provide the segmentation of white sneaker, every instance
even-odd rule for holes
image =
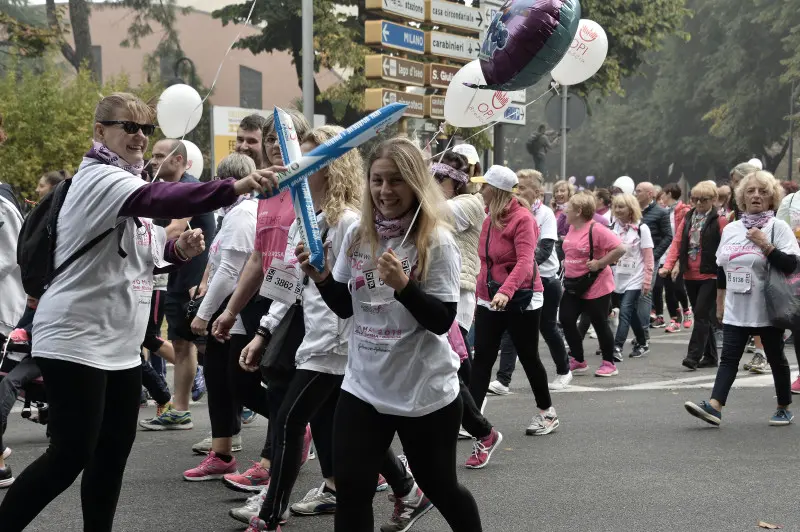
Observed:
[[[490,383],[488,388],[488,392],[495,395],[508,395],[511,393],[508,386],[503,385],[499,381],[495,380]]]
[[[291,512],[296,515],[302,515],[306,516],[335,513],[336,507],[336,494],[324,491],[325,482],[320,487],[310,490],[302,500],[297,503],[291,505]]]
[[[12,453],[13,452],[11,448],[10,447],[6,447],[3,451],[2,456],[3,460],[7,459]]]
[[[562,390],[567,388],[573,379],[573,375],[570,370],[567,374],[561,375],[557,375],[549,385],[549,390]]]
[[[253,495],[247,499],[245,505],[242,507],[229,510],[229,515],[233,518],[243,523],[249,524],[251,517],[258,516],[266,496],[268,487],[264,487],[259,493]]]
[[[195,454],[206,455],[211,451],[212,445],[212,438],[210,435],[192,446],[192,450]],[[237,434],[232,437],[232,452],[238,452],[242,450],[242,443],[241,434]]]
[[[597,334],[593,326],[591,324],[587,332],[587,335],[592,339],[597,339]]]

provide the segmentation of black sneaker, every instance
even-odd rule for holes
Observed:
[[[698,368],[713,368],[718,367],[718,364],[714,359],[702,358],[697,365]]]
[[[5,468],[0,468],[0,488],[6,488],[12,485],[15,479],[14,478],[10,467],[6,466]]]
[[[641,358],[645,355],[649,354],[650,350],[648,344],[641,345],[637,343],[634,346],[632,351],[629,356],[631,358]]]
[[[698,362],[690,359],[686,358],[682,360],[682,365],[687,368],[693,371],[698,369]]]

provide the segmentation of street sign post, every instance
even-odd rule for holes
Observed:
[[[368,55],[365,59],[365,74],[368,79],[381,79],[407,85],[424,86],[426,77],[426,65],[423,63],[386,55]]]
[[[367,10],[376,11],[406,19],[411,19],[419,21],[424,21],[426,11],[425,0],[366,0],[365,6]]]
[[[445,95],[432,95],[430,96],[425,96],[425,115],[433,119],[438,119],[442,120],[445,119],[444,113]]]
[[[484,18],[480,9],[467,6],[444,0],[428,0],[426,4],[426,20],[435,24],[473,33],[477,33],[481,31],[484,22]]]
[[[464,62],[469,62],[478,58],[478,53],[480,49],[480,41],[477,39],[435,31],[425,32],[425,52],[429,54],[448,58]]]
[[[379,109],[392,103],[402,103],[408,105],[403,116],[423,118],[425,113],[424,96],[391,89],[377,88],[370,88],[365,90],[365,109],[370,111]]]
[[[432,87],[447,89],[453,77],[460,69],[460,67],[451,65],[447,65],[436,63],[429,63],[425,65],[425,84]]]
[[[365,43],[379,45],[386,48],[393,48],[399,50],[420,54],[424,54],[426,49],[425,45],[427,32],[404,25],[381,20],[377,21],[369,21],[365,22]]]

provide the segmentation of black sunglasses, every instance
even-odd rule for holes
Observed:
[[[152,124],[140,124],[130,121],[121,121],[115,120],[113,121],[100,121],[99,123],[106,126],[119,125],[128,134],[136,134],[140,129],[144,135],[148,137],[154,134],[156,126]]]

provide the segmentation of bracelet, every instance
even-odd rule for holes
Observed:
[[[255,334],[264,338],[267,338],[270,334],[269,330],[265,327],[261,326],[259,326]]]
[[[185,262],[189,260],[190,259],[181,248],[177,240],[176,239],[174,247],[176,254],[180,260]]]

